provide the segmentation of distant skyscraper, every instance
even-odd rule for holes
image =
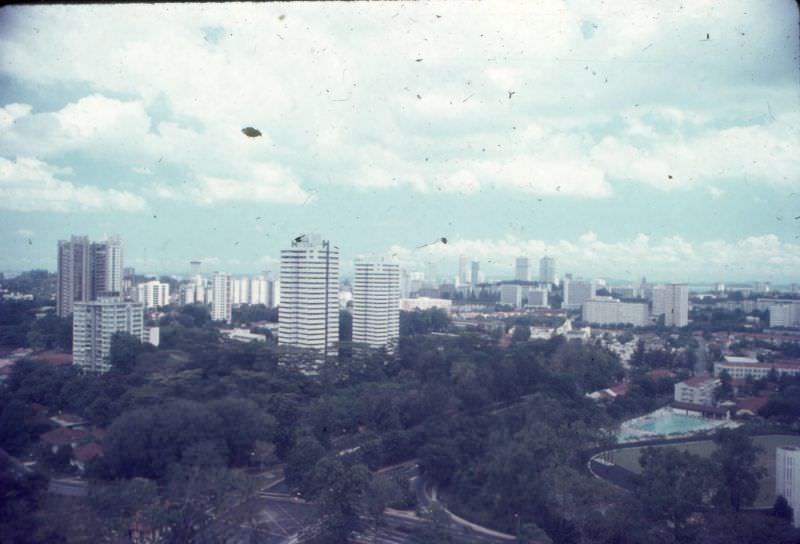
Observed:
[[[796,528],[800,527],[800,509],[800,447],[788,446],[778,446],[776,449],[776,463],[775,467],[776,485],[775,493],[785,498],[794,512],[793,525]]]
[[[200,275],[201,271],[201,261],[193,260],[194,261],[190,261],[190,274],[191,276],[195,276]]]
[[[123,301],[118,296],[101,296],[97,301],[74,302],[73,329],[73,362],[83,371],[95,373],[107,372],[110,368],[109,358],[112,336],[118,332],[125,332],[145,341],[143,321],[144,312],[142,303]]]
[[[683,327],[688,325],[688,285],[684,284],[670,284],[665,286],[664,303],[665,326]]]
[[[503,284],[501,287],[501,291],[500,304],[511,306],[518,308],[522,306],[522,287],[517,284]]]
[[[122,290],[122,246],[119,237],[111,237],[103,242],[96,242],[91,244],[93,280],[92,285],[92,300],[97,299],[100,295],[109,294],[121,295]]]
[[[215,321],[225,321],[230,323],[232,319],[232,303],[233,299],[232,280],[231,276],[227,273],[215,272],[213,277],[212,288],[213,289],[212,300],[211,318]]]
[[[122,247],[119,238],[110,238],[104,242],[91,243],[87,236],[72,236],[69,241],[58,241],[56,311],[59,316],[66,317],[72,313],[74,302],[84,302],[97,299],[100,295],[114,293],[120,294],[122,290]]]
[[[515,264],[515,280],[530,281],[530,261],[528,257],[517,257]]]
[[[540,259],[539,268],[539,278],[540,282],[551,283],[555,283],[556,276],[555,259],[549,256],[545,256]]]
[[[469,283],[469,272],[468,267],[469,261],[468,257],[463,255],[459,256],[458,271],[458,281],[460,285],[464,285]]]
[[[281,251],[279,324],[278,344],[318,350],[327,355],[336,355],[339,332],[339,249],[327,241],[322,241],[319,234],[302,235],[293,241],[290,248]]]
[[[471,261],[471,267],[470,282],[474,290],[480,282],[480,263],[477,261]]]
[[[353,311],[353,342],[368,345],[374,348],[386,347],[391,350],[399,338],[399,298],[400,293],[399,278],[399,265],[380,262],[357,262],[354,269],[354,279],[352,289]]]

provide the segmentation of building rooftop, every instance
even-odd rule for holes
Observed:
[[[700,374],[687,379],[682,382],[680,382],[690,386],[697,386],[712,382],[718,381],[718,378],[715,378],[706,374]]]

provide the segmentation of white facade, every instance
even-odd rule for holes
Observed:
[[[501,287],[500,305],[509,305],[518,308],[522,306],[522,288],[520,285],[512,284],[503,284]]]
[[[515,280],[530,281],[530,261],[528,257],[517,257],[515,263]]]
[[[230,275],[226,273],[216,272],[213,277],[212,288],[213,292],[212,299],[211,318],[215,321],[224,321],[230,323],[232,319],[232,279]]]
[[[767,378],[773,369],[777,376],[785,375],[792,376],[800,375],[800,363],[794,362],[771,362],[767,363],[751,362],[739,362],[727,361],[714,363],[714,373],[717,377],[724,371],[728,373],[732,378],[737,379],[745,378],[750,376],[754,379],[758,379]]]
[[[595,297],[596,289],[596,283],[592,280],[564,280],[563,285],[563,300],[562,307],[566,309],[580,309],[584,303],[590,299]]]
[[[136,285],[135,300],[144,304],[144,308],[159,308],[169,304],[170,289],[169,284],[160,282],[155,280]]]
[[[549,293],[547,289],[543,288],[532,288],[527,291],[527,306],[532,307],[540,307],[544,308],[549,306]]]
[[[714,392],[721,384],[720,380],[712,377],[702,376],[696,376],[686,380],[675,384],[674,389],[674,401],[679,402],[707,406],[712,406],[714,403]]]
[[[263,276],[256,276],[250,279],[249,294],[249,304],[262,304],[267,306],[268,302],[268,292],[267,288],[268,286],[267,279]]]
[[[470,271],[470,283],[474,289],[480,282],[480,263],[477,261],[472,261]]]
[[[353,335],[351,340],[355,343],[366,344],[374,348],[386,347],[392,349],[399,338],[399,297],[400,293],[399,278],[399,265],[380,262],[357,262],[355,264],[352,292],[353,310]]]
[[[792,328],[800,326],[800,301],[791,301],[789,302],[776,304],[769,306],[769,323],[770,327],[779,327]]]
[[[339,249],[326,241],[322,241],[318,234],[300,236],[293,241],[290,248],[281,251],[279,325],[278,341],[280,345],[292,346],[316,350],[327,355],[336,355],[339,336]]]
[[[122,301],[119,297],[101,297],[96,301],[74,303],[73,322],[73,362],[83,371],[98,373],[106,372],[111,368],[108,360],[111,344],[111,337],[118,332],[126,332],[145,342],[144,329],[144,306],[137,302]]]
[[[688,285],[684,284],[672,284],[666,285],[664,314],[665,318],[665,326],[683,327],[688,325],[688,313],[689,305],[688,301],[689,295]]]
[[[470,281],[470,277],[468,267],[470,260],[465,256],[459,256],[459,260],[458,267],[459,265],[458,276],[458,285],[467,285]]]
[[[414,298],[406,298],[400,299],[400,310],[405,311],[426,310],[434,308],[438,308],[444,310],[449,313],[452,306],[452,301],[448,299],[425,297],[418,297]]]
[[[601,325],[610,324],[630,324],[634,326],[645,326],[649,324],[649,317],[648,306],[645,302],[639,303],[628,303],[617,300],[610,297],[594,297],[583,304],[582,311],[582,317],[584,321]]]
[[[539,266],[539,278],[540,282],[551,283],[555,283],[556,279],[555,259],[549,256],[545,256],[540,259]]]
[[[231,285],[232,291],[231,300],[233,305],[250,304],[251,279],[248,277],[240,277],[238,278],[231,278]]]
[[[776,488],[775,493],[784,497],[794,512],[793,525],[796,528],[800,527],[800,448],[792,446],[780,446],[776,448],[776,463],[775,470]]]

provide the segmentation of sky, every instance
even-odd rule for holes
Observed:
[[[0,270],[55,269],[57,240],[77,235],[122,237],[126,264],[143,273],[188,273],[190,260],[202,260],[204,270],[242,274],[278,269],[279,251],[300,233],[317,232],[340,248],[345,275],[354,258],[386,257],[421,272],[432,261],[442,276],[455,276],[459,254],[478,261],[486,278],[512,277],[514,257],[555,256],[559,275],[670,281],[800,281],[800,85],[797,5],[789,0],[658,2],[539,1],[531,2],[322,3],[17,6],[0,8]],[[240,129],[256,127],[263,135],[250,139]]]

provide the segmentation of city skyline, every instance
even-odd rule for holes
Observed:
[[[698,282],[793,281],[800,262],[800,215],[796,6],[778,1],[665,6],[657,13],[636,3],[625,8],[552,2],[539,5],[358,4],[195,6],[17,6],[0,12],[0,270],[55,269],[52,247],[71,232],[97,239],[119,232],[126,245],[126,264],[142,272],[183,273],[194,258],[214,269],[236,274],[278,269],[279,252],[287,240],[305,232],[321,232],[340,247],[343,276],[356,258],[393,257],[405,268],[423,270],[433,261],[442,276],[456,276],[459,256],[478,261],[486,277],[512,277],[515,257],[555,257],[559,272],[588,277]],[[250,139],[240,129],[257,127],[263,136]]]

